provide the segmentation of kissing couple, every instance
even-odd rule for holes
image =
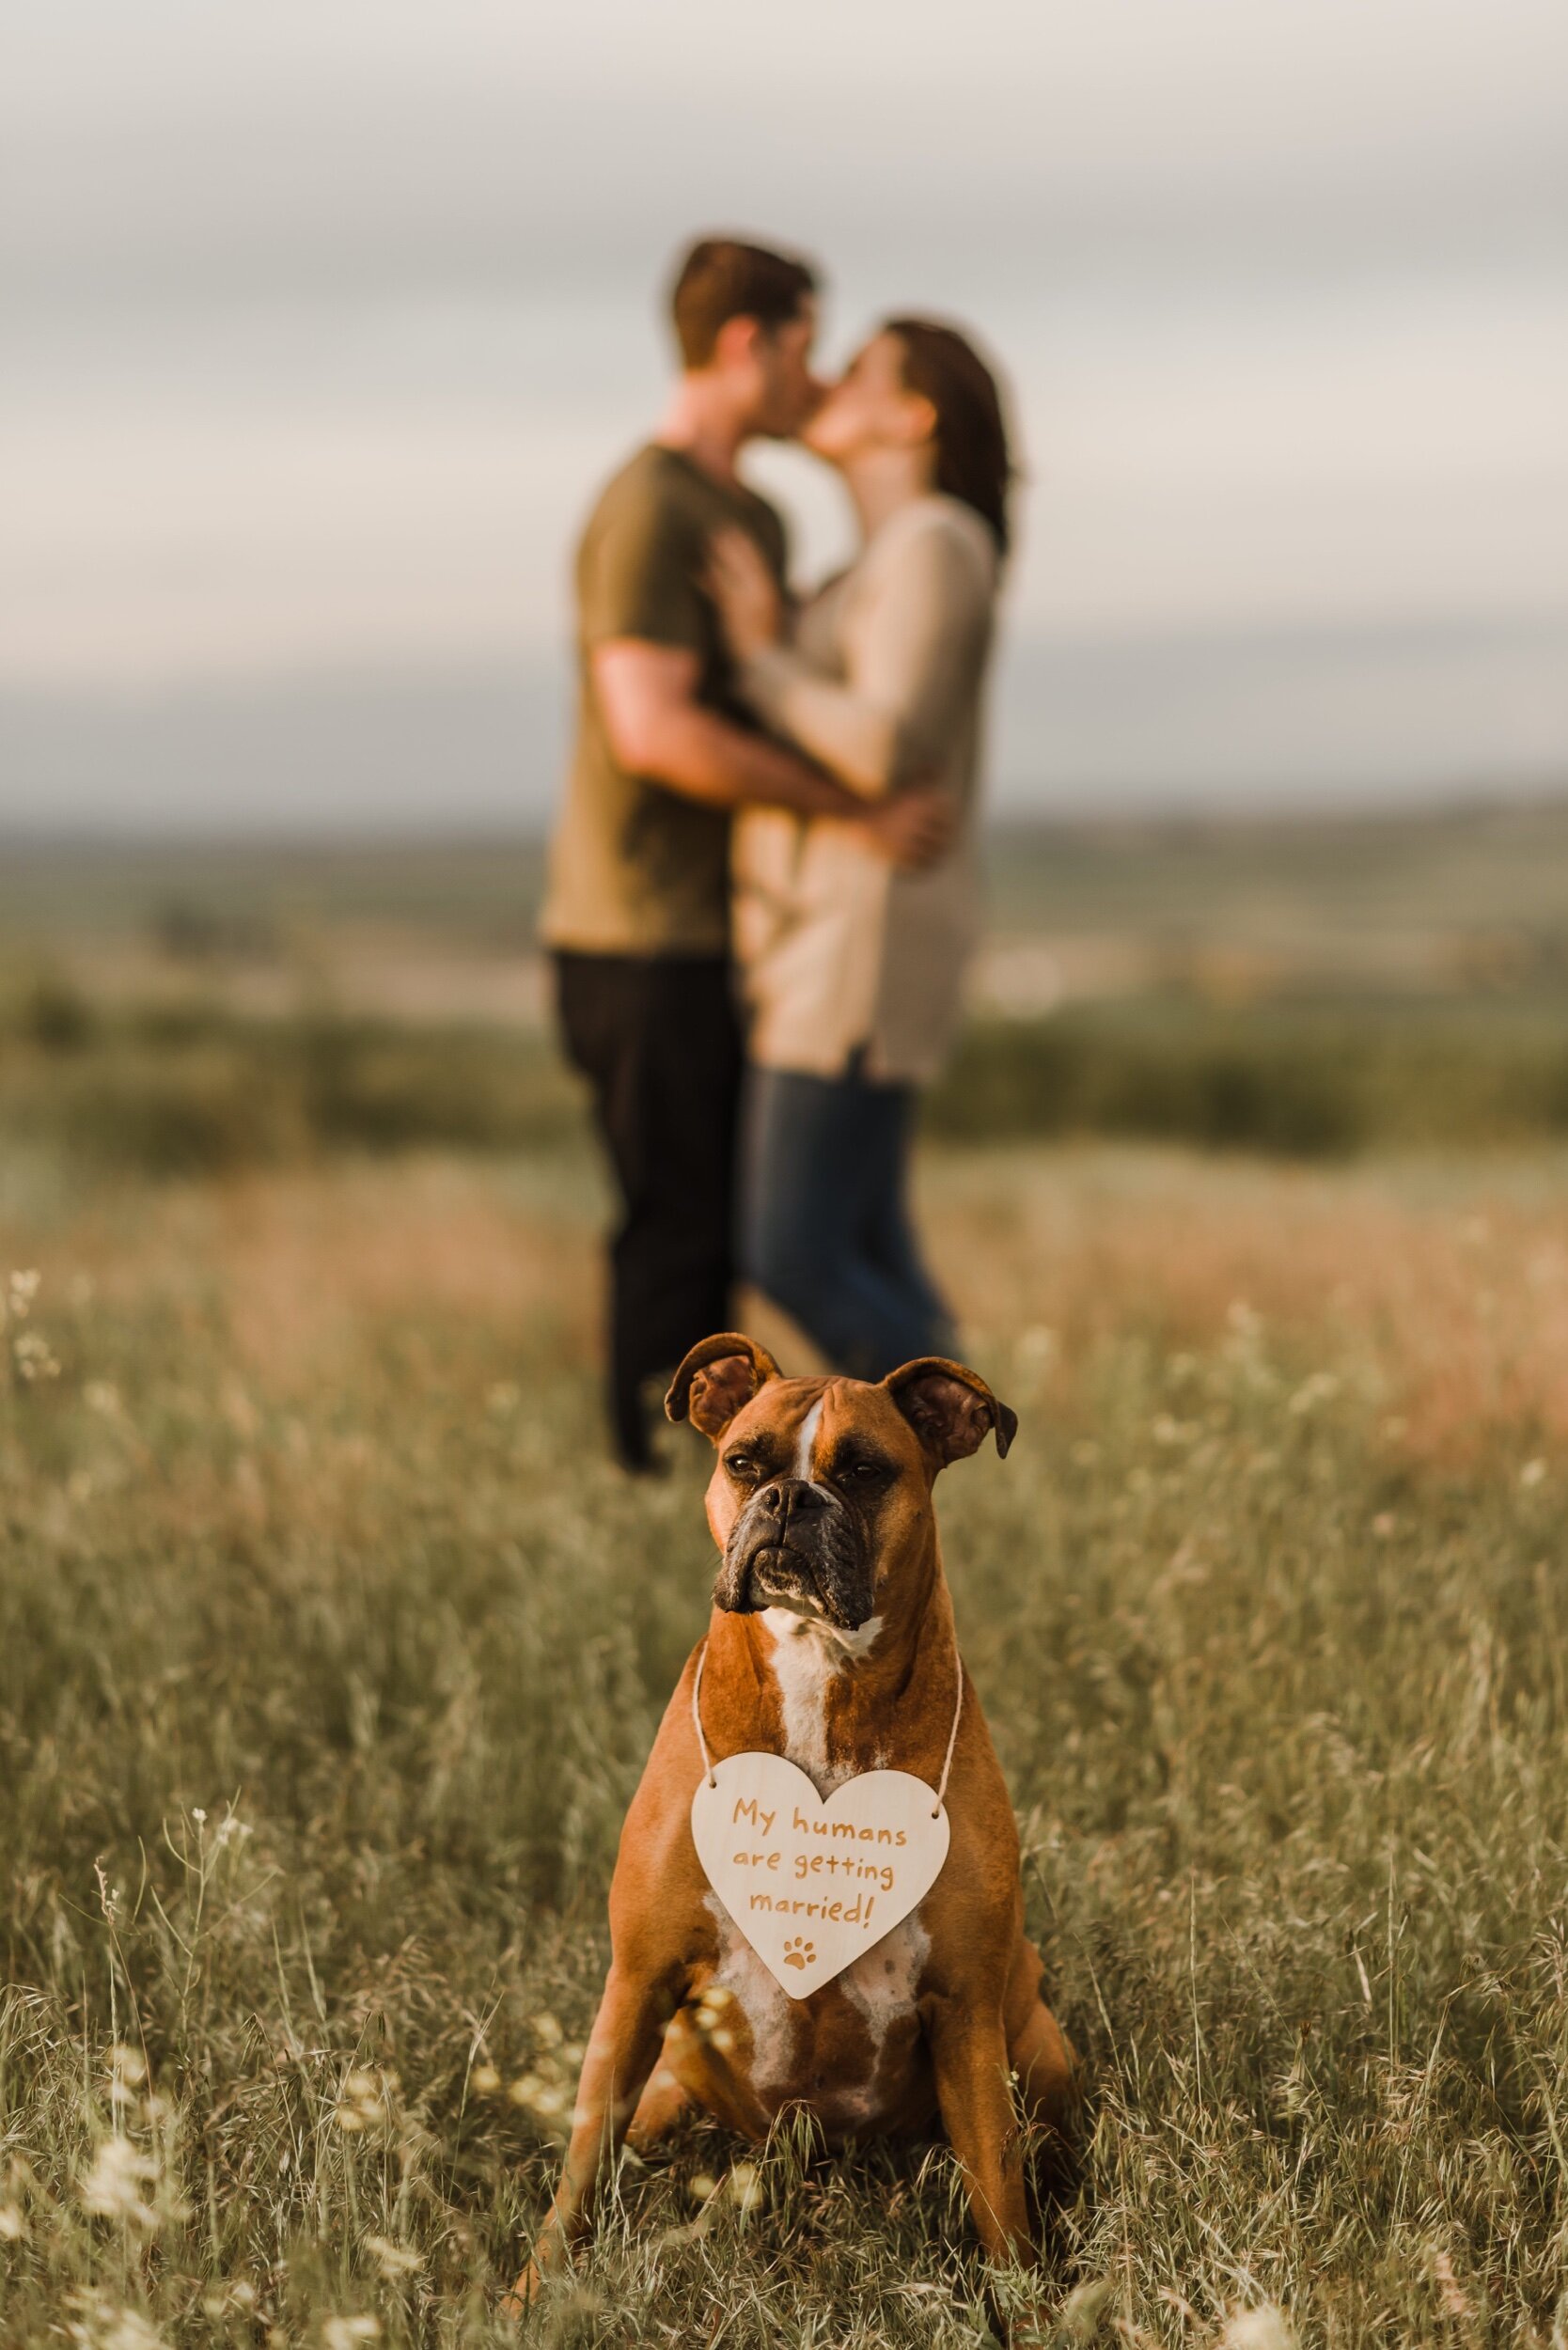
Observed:
[[[600,493],[576,558],[578,683],[575,748],[552,848],[541,934],[555,962],[558,1014],[569,1058],[588,1080],[620,1201],[610,1246],[608,1402],[616,1454],[629,1470],[651,1466],[647,1388],[703,1336],[733,1325],[732,1282],[745,1277],[788,1312],[836,1369],[872,1381],[911,1358],[956,1352],[950,1314],[916,1242],[908,1174],[919,1090],[939,1069],[960,1015],[962,977],[980,925],[975,820],[983,698],[1009,530],[1010,450],[997,383],[968,337],[949,323],[901,315],[876,324],[836,383],[813,375],[819,273],[805,260],[730,238],[704,238],[683,257],[669,299],[680,368],[657,430]],[[791,596],[783,520],[736,470],[748,443],[794,439],[840,476],[859,526],[855,560],[798,603]]]

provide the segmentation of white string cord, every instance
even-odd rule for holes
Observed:
[[[941,1775],[935,1794],[935,1803],[932,1815],[933,1819],[938,1817],[943,1805],[955,1750],[963,1700],[964,1672],[962,1662],[955,1650],[955,1663],[957,1682],[953,1717]]]
[[[694,1683],[692,1705],[695,1729],[708,1782],[711,1787],[716,1785],[712,1761],[703,1731],[699,1704],[700,1691],[706,1654],[706,1639],[699,1649]]]
[[[944,1801],[954,1755],[962,1709],[964,1682],[963,1668],[954,1652],[957,1669],[957,1688],[953,1716],[932,1817],[938,1817]],[[706,1656],[705,1639],[699,1650],[694,1680],[692,1705],[694,1725],[708,1785],[716,1786],[713,1765],[703,1730],[700,1709],[700,1693]]]

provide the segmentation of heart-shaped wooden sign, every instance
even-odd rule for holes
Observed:
[[[949,1817],[927,1783],[906,1772],[881,1769],[851,1778],[823,1800],[808,1776],[782,1756],[746,1751],[715,1762],[699,1783],[692,1807],[692,1833],[704,1872],[729,1915],[789,1996],[805,1999],[870,1949],[920,1902],[944,1866],[949,1841]]]

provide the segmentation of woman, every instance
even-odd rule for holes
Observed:
[[[937,784],[953,802],[954,841],[943,861],[917,873],[894,871],[853,823],[743,811],[735,828],[736,946],[751,1018],[741,1167],[741,1266],[841,1370],[877,1379],[907,1359],[954,1351],[950,1315],[922,1262],[909,1218],[908,1172],[918,1087],[938,1070],[957,1021],[963,971],[979,925],[974,807],[997,585],[1008,542],[1009,449],[996,383],[965,339],[949,326],[898,318],[873,335],[818,410],[804,442],[842,475],[864,540],[856,561],[811,598],[790,624],[769,574],[739,532],[715,540],[711,582],[746,701],[764,723],[869,799],[917,782]]]

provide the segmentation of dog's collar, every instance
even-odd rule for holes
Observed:
[[[964,1669],[955,1646],[956,1692],[952,1722],[940,1778],[934,1792],[935,1801],[932,1817],[940,1816],[955,1751],[963,1701]],[[706,1778],[710,1786],[716,1785],[713,1762],[703,1730],[700,1710],[700,1692],[708,1642],[705,1637],[698,1650],[693,1687],[692,1709],[694,1725]]]

